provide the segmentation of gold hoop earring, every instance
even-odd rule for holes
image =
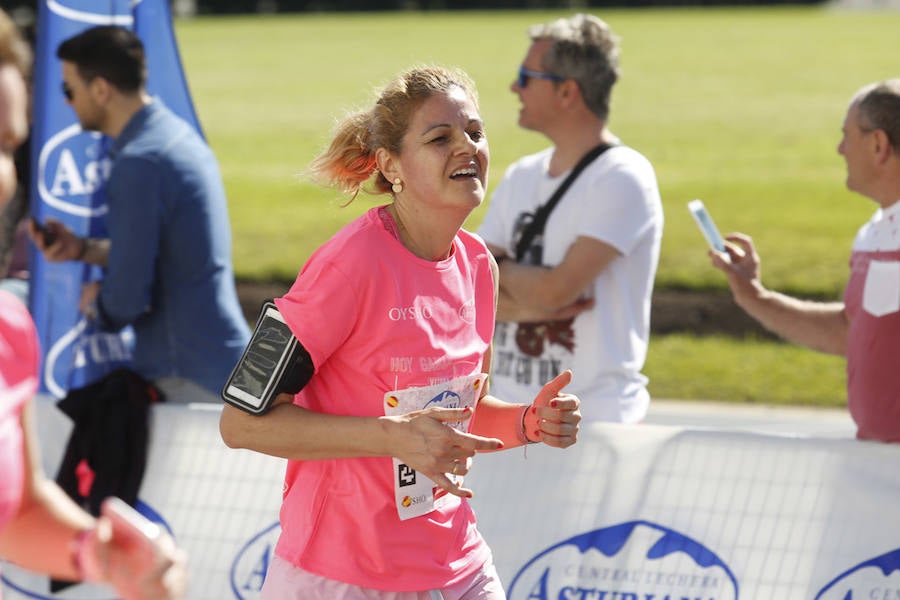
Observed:
[[[398,194],[402,192],[403,188],[401,181],[402,180],[398,177],[399,178],[395,178],[391,187],[392,191],[396,194]]]

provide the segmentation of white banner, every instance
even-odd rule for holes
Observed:
[[[565,451],[536,446],[480,456],[465,483],[475,491],[473,502],[481,530],[494,551],[495,561],[510,600],[843,600],[900,599],[900,447],[842,439],[819,439],[645,425],[597,425],[584,429],[578,445]],[[139,508],[166,525],[191,557],[191,600],[256,599],[279,531],[278,521],[284,461],[249,452],[226,449],[218,434],[219,406],[159,406],[154,409],[153,440]],[[4,564],[4,598],[112,599],[110,591],[81,584],[50,596],[46,577],[36,577]],[[40,400],[39,419],[46,471],[53,476],[68,438],[68,421],[48,400]]]

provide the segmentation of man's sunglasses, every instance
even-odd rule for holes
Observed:
[[[73,99],[74,94],[72,89],[67,82],[63,81],[61,85],[61,90],[64,96],[70,103]]]
[[[525,88],[530,78],[536,78],[559,82],[564,81],[566,78],[557,75],[530,70],[520,66],[518,73],[517,85],[521,88]]]

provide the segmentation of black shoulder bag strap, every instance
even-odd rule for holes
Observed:
[[[536,210],[533,218],[523,231],[516,247],[516,260],[520,261],[536,236],[543,231],[550,213],[570,186],[582,171],[594,160],[613,146],[605,143],[599,145],[588,152],[573,168],[567,177],[559,186],[548,200]]]

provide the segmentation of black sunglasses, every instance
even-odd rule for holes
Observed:
[[[560,82],[565,80],[565,78],[557,75],[530,70],[522,66],[521,65],[518,72],[517,85],[521,88],[525,88],[530,78],[536,78],[548,80],[556,82]]]
[[[74,94],[72,89],[67,82],[63,81],[61,85],[61,90],[64,96],[70,103],[73,99]]]

